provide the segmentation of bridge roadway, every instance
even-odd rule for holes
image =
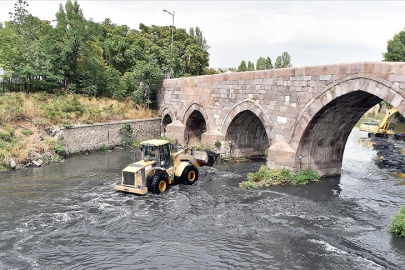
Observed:
[[[262,154],[268,149],[268,166],[272,168],[313,169],[326,176],[340,174],[343,154],[347,139],[352,129],[365,112],[383,99],[396,107],[401,114],[405,116],[405,63],[393,62],[361,62],[355,63],[304,67],[201,76],[165,80],[157,93],[159,111],[162,117],[162,131],[168,137],[175,138],[180,142],[199,143],[214,147],[216,141],[221,142],[220,150],[234,156],[250,156]]]

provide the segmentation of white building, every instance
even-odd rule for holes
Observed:
[[[7,73],[4,69],[0,67],[0,83],[3,82],[3,76],[7,74]]]

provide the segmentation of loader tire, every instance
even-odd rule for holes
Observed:
[[[167,184],[168,186],[166,179],[162,176],[157,174],[152,177],[150,183],[150,188],[152,193],[157,194],[163,193],[167,188]]]
[[[182,174],[180,179],[182,183],[189,185],[191,185],[197,181],[198,179],[198,170],[195,165],[190,164],[186,166]]]

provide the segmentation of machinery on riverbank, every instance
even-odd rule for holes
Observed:
[[[383,118],[379,123],[371,122],[366,122],[360,125],[360,130],[368,132],[368,137],[376,136],[377,137],[382,137],[395,136],[395,134],[404,133],[405,131],[405,123],[394,118],[394,115],[399,112],[394,108],[390,108],[392,109],[388,110]]]
[[[122,176],[121,180],[116,182],[114,187],[116,190],[144,195],[149,192],[159,194],[165,191],[168,185],[178,182],[190,185],[197,181],[199,173],[197,167],[206,166],[212,167],[220,155],[210,151],[197,151],[187,147],[173,153],[169,151],[174,149],[168,140],[157,140],[155,139],[141,142],[141,160],[131,164],[122,170]]]

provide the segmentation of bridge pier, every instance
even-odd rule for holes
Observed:
[[[296,157],[296,151],[287,143],[282,139],[271,146],[268,151],[267,166],[272,169],[284,168],[288,168],[293,172],[300,170],[299,161]]]

